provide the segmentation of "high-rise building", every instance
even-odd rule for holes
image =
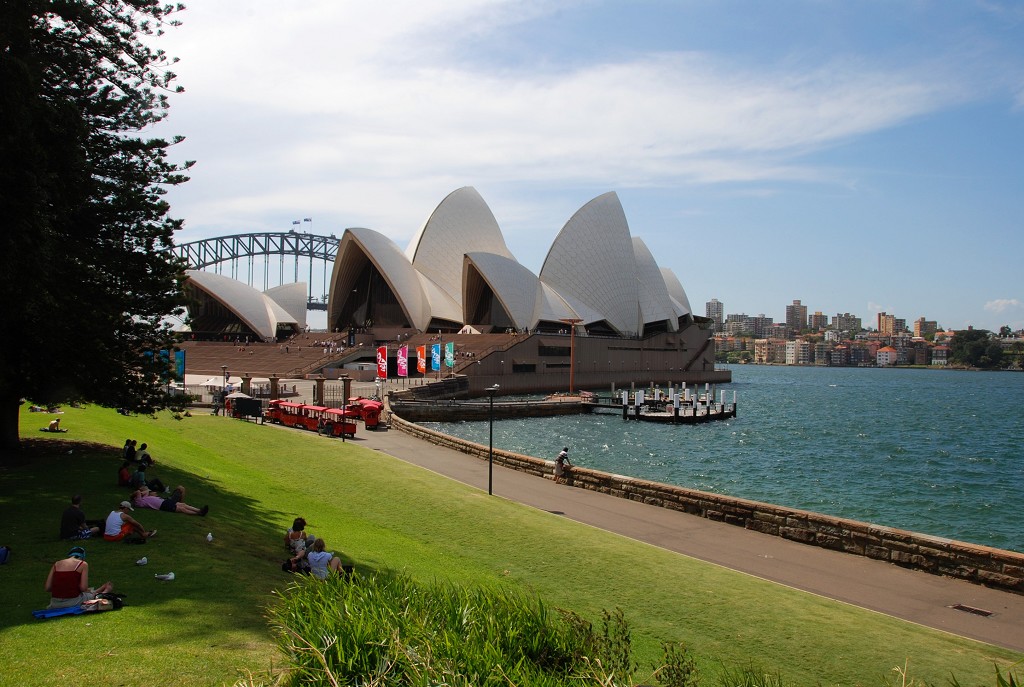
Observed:
[[[878,313],[877,318],[877,332],[883,336],[892,336],[897,332],[896,319],[894,315],[890,315],[883,311]]]
[[[935,334],[937,330],[937,321],[927,321],[923,316],[914,322],[914,337],[924,337]]]
[[[713,298],[706,303],[706,317],[714,321],[714,332],[722,332],[724,323],[724,304],[717,299]]]
[[[859,333],[863,329],[861,319],[848,313],[842,313],[832,317],[832,328],[837,331],[853,334]]]
[[[828,325],[828,317],[819,311],[815,311],[809,318],[809,328],[814,332],[819,332],[825,330]]]
[[[801,304],[801,300],[794,300],[791,305],[786,306],[786,324],[792,334],[797,334],[807,328],[807,306]]]

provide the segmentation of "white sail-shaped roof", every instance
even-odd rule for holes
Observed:
[[[531,328],[537,324],[533,318],[539,283],[537,276],[513,259],[502,255],[475,252],[465,255],[466,265],[472,265],[480,274],[513,322],[516,329]],[[467,307],[465,293],[463,293],[463,307]],[[466,288],[465,277],[462,289]]]
[[[687,296],[681,283],[671,268],[661,268],[660,270],[665,284],[671,297],[679,307],[680,311],[677,316],[682,317],[692,314],[692,309]]]
[[[640,282],[640,288],[639,293],[642,318],[645,325],[656,322],[666,321],[670,331],[676,331],[678,316],[660,270],[651,252],[641,238],[633,236],[632,241],[637,272]]]
[[[215,273],[198,270],[187,270],[186,274],[192,284],[202,292],[222,305],[257,335],[265,339],[276,338],[278,324],[295,324],[295,319],[280,306],[274,303],[269,296],[242,282]]]
[[[585,317],[571,308],[567,302],[549,285],[539,282],[534,311],[533,326],[542,321],[551,322],[560,321],[564,319],[576,319],[581,320],[585,323],[597,321],[603,318],[598,313],[585,309],[589,317]]]
[[[618,196],[613,191],[594,198],[573,215],[554,239],[538,277],[517,262],[509,251],[493,214],[475,189],[466,186],[449,194],[432,213],[403,252],[389,238],[369,229],[347,229],[341,241],[332,277],[328,327],[346,327],[377,319],[391,325],[402,319],[418,331],[464,325],[527,328],[568,319],[579,320],[583,326],[597,325],[600,333],[634,334],[650,324],[676,331],[680,319],[691,315],[689,300],[672,271],[660,268],[644,241],[632,237]]]
[[[463,256],[467,253],[490,253],[514,259],[509,251],[493,214],[478,192],[473,187],[464,187],[449,194],[437,207],[410,243],[406,251],[406,256],[416,270],[427,277],[442,289],[461,306]]]
[[[611,327],[621,333],[638,330],[638,278],[629,228],[617,194],[609,192],[594,199],[577,211],[561,230],[550,249],[540,273],[541,281],[551,286],[577,310],[577,302],[586,306],[588,310],[599,312]]]
[[[292,321],[301,329],[305,329],[307,322],[307,284],[302,282],[288,283],[268,290],[264,293],[285,312],[277,317],[279,322]]]
[[[335,319],[356,286],[354,265],[359,264],[362,255],[369,259],[385,280],[412,326],[425,331],[430,321],[431,313],[420,283],[420,278],[399,247],[389,238],[375,231],[364,228],[346,229],[339,246],[332,276],[329,299],[331,320]]]
[[[416,272],[426,302],[429,314],[428,325],[430,319],[439,319],[459,323],[463,322],[462,315],[461,298],[457,301],[453,298],[443,289],[423,274]],[[422,331],[426,331],[426,325],[422,327],[416,327]]]

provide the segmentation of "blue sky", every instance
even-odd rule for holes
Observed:
[[[169,193],[173,215],[186,220],[178,242],[251,231],[289,230],[294,219],[313,218],[303,229],[340,236],[346,227],[365,226],[387,234],[403,248],[440,201],[459,186],[474,186],[488,202],[515,257],[536,274],[558,231],[579,207],[604,192],[617,191],[634,235],[642,237],[660,264],[677,273],[697,315],[716,297],[729,313],[764,314],[784,321],[785,306],[795,299],[830,316],[850,311],[872,327],[880,310],[911,321],[923,316],[949,328],[1024,329],[1024,3],[994,0],[839,1],[821,0],[631,2],[458,0],[437,3],[250,0],[244,4],[194,1],[159,46],[182,59],[174,68],[187,92],[172,98],[171,115],[160,131],[187,136],[174,155],[197,160],[190,183]]]

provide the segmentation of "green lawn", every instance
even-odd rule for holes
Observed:
[[[684,641],[696,655],[709,685],[722,668],[751,664],[781,673],[786,685],[881,685],[894,667],[908,664],[912,677],[944,685],[952,672],[963,685],[994,685],[994,664],[1007,668],[1023,656],[947,635],[745,576],[499,499],[362,447],[301,432],[199,414],[186,419],[129,417],[92,407],[67,410],[61,423],[71,431],[55,438],[37,431],[50,416],[23,412],[22,436],[32,441],[29,463],[0,471],[0,543],[12,546],[11,564],[0,568],[7,601],[0,609],[0,684],[230,684],[250,671],[260,674],[281,664],[265,620],[265,608],[291,579],[280,570],[283,533],[297,514],[308,519],[309,529],[363,570],[390,567],[418,579],[517,584],[550,602],[599,620],[600,610],[621,607],[631,625],[638,659],[646,669],[660,654],[660,641]],[[189,487],[189,503],[212,506],[206,519],[144,510],[135,514],[144,525],[160,531],[146,546],[86,542],[93,583],[112,580],[131,605],[120,612],[36,622],[29,611],[46,605],[43,583],[49,564],[70,548],[56,539],[59,515],[73,493],[82,493],[88,517],[103,518],[125,495],[115,483],[121,445],[128,436],[149,444],[157,464],[149,474]],[[159,582],[152,575],[172,570],[178,576],[173,582]],[[144,568],[133,563],[144,554],[151,562]]]

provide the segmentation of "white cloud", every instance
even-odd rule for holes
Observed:
[[[349,215],[380,202],[382,228],[417,224],[448,191],[465,184],[557,182],[608,189],[641,186],[671,187],[684,183],[807,181],[846,183],[836,171],[818,169],[799,160],[803,154],[906,121],[964,98],[955,71],[930,64],[895,69],[847,59],[803,68],[736,69],[706,53],[664,52],[593,64],[522,64],[485,69],[459,49],[474,40],[551,10],[541,4],[462,0],[438,8],[419,2],[360,3],[310,2],[287,7],[260,0],[248,3],[242,15],[217,3],[193,4],[172,36],[167,52],[183,57],[178,69],[186,94],[174,100],[168,128],[188,135],[182,155],[200,160],[190,184],[175,193],[175,211],[186,214],[193,226],[216,224],[243,216],[264,217],[275,208]]]
[[[984,308],[987,311],[999,314],[1009,310],[1012,311],[1024,307],[1024,303],[1017,299],[995,299],[985,303]]]

